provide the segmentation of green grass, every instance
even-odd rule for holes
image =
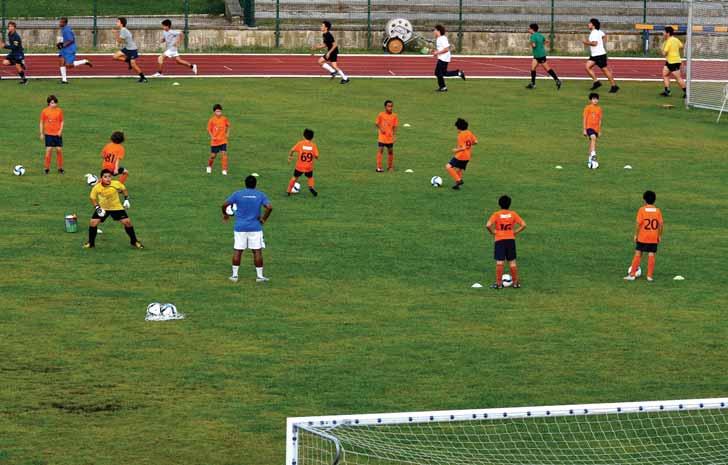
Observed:
[[[353,80],[349,87],[321,79],[182,80],[178,88],[161,79],[142,86],[130,80],[75,80],[63,89],[52,81],[2,85],[6,108],[0,152],[0,222],[2,226],[0,310],[0,464],[274,464],[283,462],[285,417],[321,414],[465,408],[725,396],[728,330],[724,318],[727,204],[724,155],[728,134],[712,112],[686,111],[674,96],[675,110],[662,110],[657,83],[624,83],[618,95],[603,94],[604,134],[599,140],[600,170],[585,169],[586,147],[579,127],[588,84],[570,80],[558,94],[546,80],[528,94],[522,80],[452,82],[448,95],[433,94],[434,80]],[[146,250],[132,250],[120,225],[106,222],[94,250],[81,250],[90,211],[83,174],[100,169],[99,152],[113,130],[126,130],[131,216]],[[266,271],[272,282],[256,285],[249,255],[244,254],[240,284],[230,284],[231,227],[220,222],[219,206],[249,172],[260,172],[259,187],[270,196],[274,210],[266,229]],[[498,292],[469,286],[493,281],[492,241],[482,226],[504,192],[529,226],[518,240],[523,289]],[[654,284],[622,282],[632,253],[633,222],[644,189],[655,189],[666,223]],[[44,176],[36,121],[49,93],[57,94],[66,114],[66,176]],[[320,197],[282,195],[293,166],[286,164],[286,153],[306,126],[313,128],[322,154],[315,170]],[[230,177],[203,174],[208,150],[205,123],[213,103],[221,102],[232,122]],[[400,128],[394,174],[374,174],[375,118],[385,98],[393,98],[401,121],[413,127]],[[479,140],[461,192],[452,192],[444,167],[456,138],[455,117],[466,117]],[[152,324],[143,320],[147,303],[174,301],[187,320]],[[63,215],[78,212],[81,234],[63,233]],[[21,162],[29,170],[23,178],[13,177],[11,167]],[[446,178],[446,188],[430,188],[431,175]]]
[[[12,18],[31,17],[51,17],[92,15],[94,11],[94,0],[34,0],[30,2],[20,2],[8,1],[7,7],[7,16]],[[151,2],[142,0],[126,0],[122,1],[106,0],[96,0],[97,14],[101,16],[114,15],[147,15],[182,14],[185,10],[185,0],[156,0]],[[224,0],[189,0],[190,12],[194,14],[224,14]]]

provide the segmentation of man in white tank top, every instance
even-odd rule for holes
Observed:
[[[619,89],[615,82],[613,75],[607,64],[607,53],[604,44],[606,34],[600,30],[600,23],[598,19],[593,18],[589,21],[588,26],[590,33],[588,40],[582,42],[590,48],[590,56],[586,64],[586,71],[593,81],[593,84],[590,90],[595,90],[601,86],[593,69],[595,65],[599,67],[608,79],[611,86],[609,93],[616,93]]]
[[[163,54],[158,57],[158,71],[153,77],[161,77],[162,73],[163,65],[165,58],[174,58],[176,63],[182,66],[190,68],[195,75],[197,74],[197,64],[192,64],[182,59],[181,59],[177,48],[182,38],[182,33],[178,30],[172,29],[172,21],[166,18],[162,23],[163,35],[161,42],[165,43],[165,47],[166,49]]]

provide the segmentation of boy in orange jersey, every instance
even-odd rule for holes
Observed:
[[[315,198],[318,194],[314,187],[313,167],[314,163],[319,157],[319,151],[317,145],[311,141],[314,136],[314,132],[306,127],[303,133],[304,139],[295,144],[290,150],[288,158],[289,163],[293,160],[294,152],[298,155],[293,175],[288,182],[287,193],[290,196],[294,185],[299,177],[303,174],[308,178],[308,182],[309,190]]]
[[[455,125],[458,130],[458,146],[452,150],[454,156],[445,167],[449,173],[456,181],[452,188],[458,190],[464,183],[462,179],[462,172],[466,169],[467,165],[471,158],[471,147],[479,142],[468,128],[468,122],[463,119],[459,118],[455,121]]]
[[[388,148],[388,170],[393,172],[393,164],[394,156],[393,147],[396,136],[396,129],[399,124],[397,114],[393,112],[393,102],[387,99],[384,103],[385,111],[378,114],[375,124],[378,129],[378,148],[376,160],[377,164],[376,172],[384,172],[382,165],[383,148]]]
[[[583,112],[583,135],[589,139],[589,153],[587,165],[588,169],[596,169],[599,165],[597,160],[596,147],[596,143],[601,131],[602,114],[602,110],[599,106],[599,95],[596,93],[590,93],[588,98],[590,102],[585,108]]]
[[[120,166],[120,162],[124,157],[125,153],[125,149],[122,144],[125,139],[124,133],[120,131],[115,131],[110,138],[110,142],[106,144],[102,150],[102,170],[109,170],[114,177],[121,173],[120,181],[123,185],[128,177],[128,170],[122,166]]]
[[[515,211],[509,210],[511,203],[511,197],[504,195],[499,198],[498,202],[501,209],[491,215],[486,225],[487,230],[495,237],[494,250],[494,257],[496,261],[496,283],[490,286],[492,289],[499,289],[503,288],[502,279],[504,268],[504,261],[508,259],[510,272],[512,276],[514,289],[521,287],[518,277],[518,273],[516,261],[516,249],[515,236],[526,229],[526,224]],[[520,227],[514,228],[515,224]]]
[[[643,199],[646,204],[640,208],[637,213],[634,239],[636,244],[635,251],[629,274],[624,279],[628,281],[635,281],[637,269],[640,267],[642,252],[648,253],[648,260],[647,281],[652,282],[658,243],[660,242],[663,231],[663,220],[660,209],[655,206],[656,194],[652,191],[647,190],[643,195]]]
[[[222,106],[216,103],[213,107],[213,116],[209,119],[207,129],[211,139],[211,154],[208,160],[208,165],[206,169],[207,174],[211,174],[214,161],[218,153],[221,153],[222,175],[227,175],[228,164],[227,153],[227,145],[230,128],[229,120],[224,116],[222,116]]]
[[[44,173],[48,175],[51,162],[51,154],[54,148],[56,152],[58,174],[64,174],[62,148],[63,144],[62,139],[62,134],[64,123],[63,112],[58,106],[58,98],[54,95],[50,95],[47,99],[48,106],[42,110],[40,117],[40,123],[39,127],[40,133],[40,139],[45,141],[45,156]]]

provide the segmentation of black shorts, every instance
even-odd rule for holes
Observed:
[[[322,55],[324,59],[330,62],[337,62],[338,56],[338,46],[337,48],[329,53],[328,51]],[[326,58],[326,53],[330,54],[328,58]]]
[[[458,168],[464,170],[466,170],[469,160],[460,160],[454,157],[450,160],[449,164],[453,167]]]
[[[45,135],[44,137],[45,141],[45,146],[46,148],[57,147],[63,147],[63,145],[62,136],[49,135]]]
[[[226,152],[227,150],[227,144],[220,144],[222,145],[212,146],[211,147],[211,153],[215,153],[216,154],[222,151],[222,152]]]
[[[4,58],[8,61],[9,61],[10,65],[15,65],[17,64],[24,65],[24,56],[22,55],[17,55],[9,54]]]
[[[594,64],[600,68],[604,68],[607,67],[607,54],[603,54],[605,55],[594,56],[590,56],[588,60],[596,63]]]
[[[506,239],[494,242],[494,259],[498,261],[505,261],[503,260],[511,261],[516,259],[516,244],[515,239]]]
[[[656,253],[658,244],[656,243],[646,243],[636,242],[635,249],[636,250],[641,252],[650,253]]]
[[[297,178],[303,175],[308,178],[312,178],[313,176],[313,171],[303,172],[299,171],[294,169],[293,176]]]
[[[134,60],[138,59],[138,50],[129,50],[125,48],[124,47],[121,51],[127,58],[129,60]]]
[[[118,167],[117,175],[121,175],[122,174],[126,171],[125,167],[121,166]],[[109,170],[112,171],[112,176],[113,174],[113,170]]]
[[[587,136],[590,137],[593,135],[597,137],[597,138],[599,137],[599,133],[595,130],[591,128],[588,128],[586,131]]]
[[[547,57],[545,56],[543,57],[534,57],[534,61],[535,60],[538,62],[536,63],[542,64],[546,63],[547,59]]]
[[[393,150],[394,143],[388,143],[378,142],[378,146],[379,148],[383,148],[385,147],[391,150],[392,148]]]
[[[681,63],[671,63],[665,62],[665,65],[671,73],[672,72],[679,71],[681,67]]]
[[[97,215],[95,209],[91,219],[99,219],[103,223],[109,216],[115,221],[119,221],[128,218],[126,210],[120,210],[106,211],[106,213],[102,218]]]

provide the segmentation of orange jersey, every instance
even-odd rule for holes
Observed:
[[[47,107],[41,111],[40,120],[44,126],[44,134],[47,135],[58,136],[61,132],[61,128],[63,121],[63,111],[57,107],[55,108]]]
[[[113,172],[116,166],[117,159],[119,162],[124,158],[125,152],[124,146],[111,142],[104,146],[102,153],[102,169],[107,169]]]
[[[585,121],[585,125],[584,130],[588,129],[592,129],[598,133],[600,132],[600,130],[602,119],[602,109],[597,105],[588,104],[585,108],[583,114]]]
[[[387,112],[380,112],[377,117],[375,124],[379,126],[378,138],[378,142],[386,144],[391,144],[395,142],[394,133],[394,128],[399,126],[397,114],[395,113],[388,114]]]
[[[295,144],[291,150],[298,153],[295,169],[301,172],[308,172],[312,171],[315,160],[319,158],[319,152],[316,144],[310,141],[304,139]]]
[[[653,244],[659,242],[659,231],[663,224],[663,220],[660,209],[652,205],[645,205],[638,210],[636,221],[639,225],[639,231],[637,237],[637,242]]]
[[[477,140],[470,130],[463,131],[459,131],[458,136],[457,147],[465,147],[465,150],[458,151],[455,155],[456,159],[465,161],[471,159],[471,149],[472,145],[477,144]]]
[[[495,241],[510,239],[515,239],[514,228],[515,224],[522,225],[525,223],[515,211],[505,210],[499,210],[491,215],[486,225],[495,225]]]
[[[227,144],[228,140],[227,135],[227,131],[230,126],[229,120],[224,116],[216,117],[218,116],[212,116],[208,122],[208,132],[211,136],[211,146],[218,146],[223,144]]]

